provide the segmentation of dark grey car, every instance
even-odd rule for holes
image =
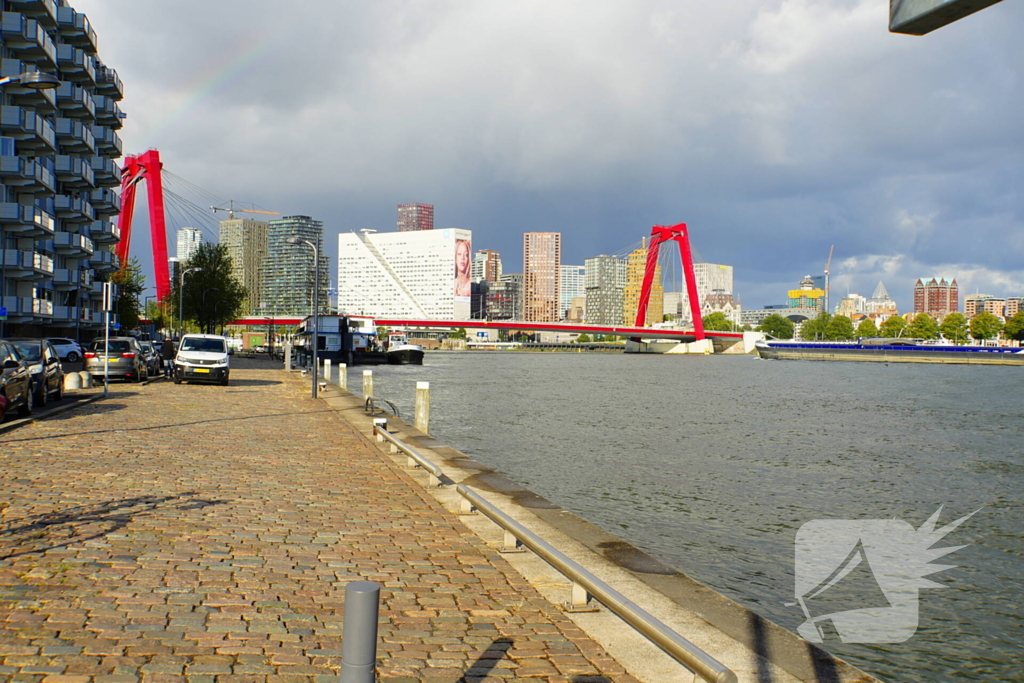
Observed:
[[[15,347],[21,358],[29,367],[32,379],[32,389],[36,406],[45,406],[51,397],[55,400],[63,399],[64,373],[60,361],[59,354],[50,342],[44,339],[34,338],[8,338],[8,342]]]
[[[144,355],[147,368],[147,377],[159,376],[162,375],[162,362],[159,349],[152,341],[140,341],[139,343]]]
[[[143,353],[138,341],[133,337],[111,337],[109,341],[109,354],[104,354],[105,344],[105,339],[101,337],[93,340],[85,354],[85,371],[89,372],[95,380],[102,381],[106,367],[110,379],[122,379],[129,381],[140,382],[148,377]]]
[[[3,395],[5,401],[0,402],[0,422],[11,411],[17,408],[22,416],[29,416],[32,412],[34,403],[31,378],[28,366],[21,358],[14,346],[6,341],[0,340],[0,391]]]

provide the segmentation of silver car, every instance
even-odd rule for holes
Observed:
[[[152,341],[140,341],[139,344],[143,352],[147,368],[147,376],[149,377],[162,375],[162,362],[160,350]]]
[[[89,372],[95,380],[100,380],[104,377],[105,369],[111,379],[123,379],[127,381],[140,382],[148,378],[148,374],[144,355],[138,341],[133,337],[111,337],[109,341],[109,353],[105,353],[105,339],[101,337],[93,340],[85,354],[85,371]]]

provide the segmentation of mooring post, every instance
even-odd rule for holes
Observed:
[[[373,683],[376,679],[376,657],[380,586],[377,582],[365,581],[355,581],[348,584],[345,591],[343,636],[342,645],[343,655],[340,679],[341,683]]]
[[[372,370],[363,370],[363,399],[369,399],[373,398],[373,383]]]
[[[330,358],[325,358],[323,362],[323,371],[322,376],[325,381],[331,383],[331,378],[332,362]]]
[[[347,391],[347,363],[340,363],[338,367],[338,385],[343,389]]]
[[[292,346],[291,342],[285,342],[284,347],[284,356],[285,370],[289,372],[292,370]]]
[[[429,434],[430,401],[429,382],[419,380],[416,384],[415,409],[415,427],[425,434]]]

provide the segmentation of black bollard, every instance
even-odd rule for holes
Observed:
[[[340,678],[341,683],[373,683],[376,679],[376,663],[377,633],[380,587],[378,583],[369,581],[356,581],[348,584],[345,593],[343,644],[343,657]]]

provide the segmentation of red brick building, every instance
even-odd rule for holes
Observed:
[[[948,281],[944,278],[937,279],[933,277],[929,280],[917,279],[914,290],[914,312],[923,312],[934,318],[941,319],[950,313],[959,311],[959,290],[955,279]]]

